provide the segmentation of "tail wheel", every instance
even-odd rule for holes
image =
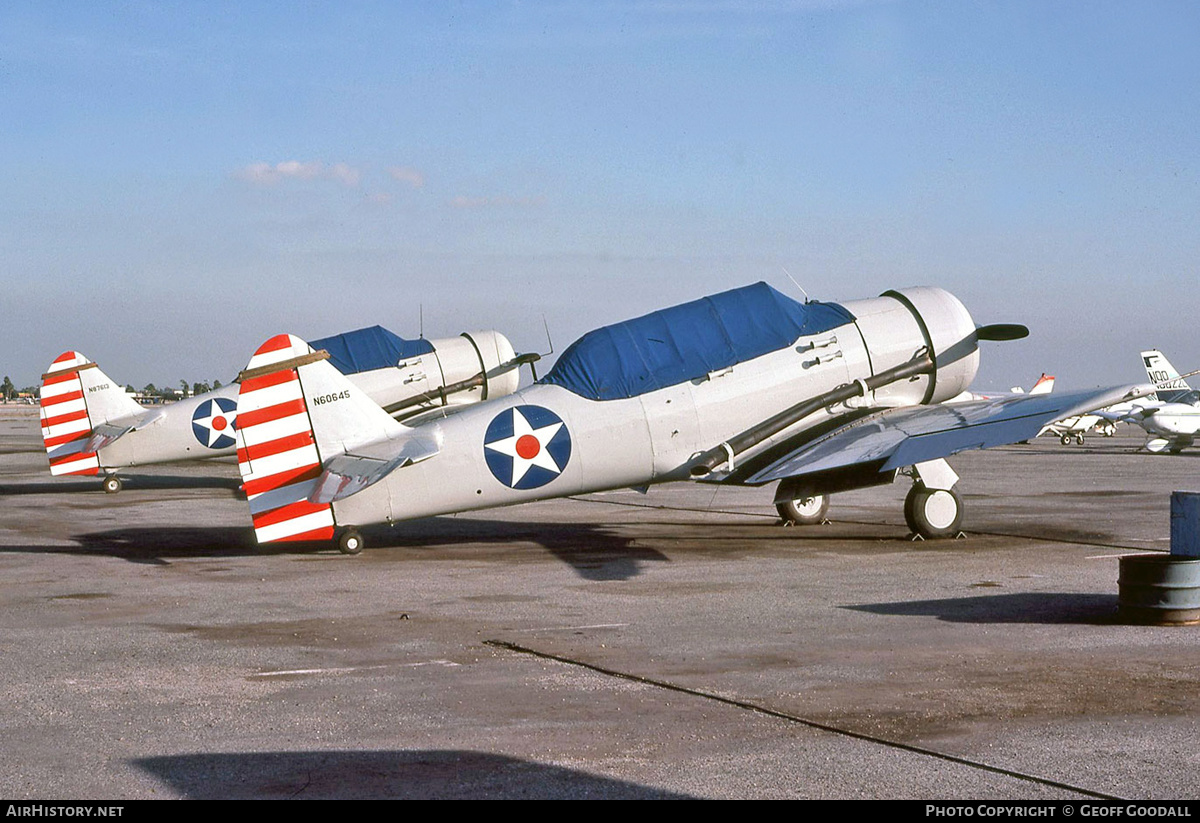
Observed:
[[[115,475],[107,475],[103,482],[103,488],[106,493],[113,494],[119,493],[123,489],[123,484],[119,477]]]
[[[959,532],[963,513],[963,502],[955,490],[929,489],[919,484],[914,484],[905,500],[904,511],[906,523],[912,532],[926,539],[938,539],[956,536]]]
[[[337,539],[337,543],[339,551],[348,555],[354,555],[360,553],[364,546],[364,541],[360,533],[354,529],[346,529],[340,533]]]
[[[800,525],[813,525],[821,523],[825,520],[830,505],[828,495],[815,495],[792,499],[781,502],[776,505],[777,510],[784,523]]]

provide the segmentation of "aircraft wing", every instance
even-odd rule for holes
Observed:
[[[1162,403],[1151,404],[1125,404],[1110,408],[1100,408],[1089,413],[1095,416],[1113,422],[1124,422],[1138,424],[1157,413],[1162,407]]]
[[[311,503],[326,504],[346,498],[378,482],[395,470],[433,457],[441,451],[440,431],[419,431],[400,440],[384,440],[348,449],[346,453],[335,456],[323,463],[322,472],[308,497]]]
[[[144,428],[163,414],[161,409],[135,416],[127,416],[94,426],[91,434],[84,447],[85,452],[95,452],[111,444],[129,432]]]
[[[1162,406],[1152,407],[1145,407],[1139,406],[1120,415],[1116,419],[1124,422],[1139,423],[1153,416],[1161,410]]]
[[[859,466],[873,466],[881,473],[952,455],[967,449],[988,448],[1034,438],[1049,423],[1148,394],[1155,389],[1149,384],[1060,394],[1018,396],[942,405],[901,407],[877,412],[855,420],[799,447],[741,480],[748,485],[761,485],[772,481]]]

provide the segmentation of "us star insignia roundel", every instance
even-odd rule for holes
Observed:
[[[546,485],[559,476],[566,467],[571,455],[572,445],[569,432],[563,420],[554,412],[540,406],[522,405],[501,411],[489,424],[484,440],[484,456],[491,472],[503,485],[520,490],[534,489]]]
[[[192,425],[194,435],[201,445],[211,449],[231,448],[235,445],[234,430],[237,406],[236,401],[230,398],[214,398],[199,404],[193,414]]]

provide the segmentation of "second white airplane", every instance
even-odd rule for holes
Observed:
[[[236,384],[162,406],[145,408],[78,351],[68,351],[56,358],[43,378],[41,393],[41,428],[52,475],[105,475],[104,490],[113,494],[123,488],[117,471],[136,466],[234,456],[238,388]],[[516,356],[507,338],[495,331],[470,332],[442,340],[405,339],[377,326],[312,341],[316,348],[328,351],[335,368],[393,416],[402,420],[437,408],[456,407],[511,394],[518,386],[518,366],[537,355]]]

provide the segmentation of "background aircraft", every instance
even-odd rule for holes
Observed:
[[[1155,453],[1165,451],[1176,454],[1193,444],[1200,429],[1200,393],[1194,390],[1159,350],[1141,351],[1143,363],[1150,379],[1156,386],[1155,395],[1132,404],[1128,409],[1103,410],[1107,418],[1134,423],[1142,427],[1149,436],[1143,448]]]
[[[1057,435],[1064,446],[1073,443],[1081,446],[1085,441],[1085,434],[1093,429],[1102,436],[1111,437],[1116,433],[1115,421],[1106,419],[1095,413],[1089,413],[1071,417],[1045,426],[1040,434],[1049,433]]]
[[[116,493],[122,486],[117,470],[144,464],[214,458],[235,455],[237,384],[160,407],[146,408],[134,401],[124,389],[78,352],[69,351],[57,358],[43,377],[41,393],[41,426],[52,475],[95,475],[105,471],[104,489]],[[518,386],[518,365],[537,355],[516,357],[509,341],[497,331],[465,333],[456,338],[407,340],[377,326],[314,341],[315,347],[330,352],[332,364],[370,398],[398,418],[412,417],[436,408],[455,407],[513,393]]]
[[[954,472],[942,457],[970,448],[982,448],[1032,438],[1046,422],[1148,391],[1150,387],[939,404],[967,389],[978,368],[977,340],[1015,339],[1028,333],[1022,326],[996,325],[977,328],[961,302],[940,288],[911,288],[845,304],[797,303],[762,282],[595,330],[571,345],[544,378],[508,397],[471,407],[452,417],[407,425],[396,421],[299,338],[279,334],[259,348],[242,374],[238,402],[238,459],[258,541],[333,540],[348,554],[362,549],[358,526],[681,479],[755,486],[777,481],[776,505],[805,522],[821,518],[830,492],[889,483],[902,471],[915,479],[904,507],[912,531],[928,538],[956,535],[963,514]]]
[[[1094,427],[1107,437],[1115,434],[1116,422],[1126,422],[1140,425],[1149,436],[1143,447],[1154,453],[1165,451],[1175,454],[1193,444],[1200,429],[1200,392],[1195,391],[1158,350],[1140,352],[1144,367],[1156,391],[1148,396],[1056,422],[1045,427],[1042,431],[1057,434],[1064,445],[1084,443],[1084,433]]]

